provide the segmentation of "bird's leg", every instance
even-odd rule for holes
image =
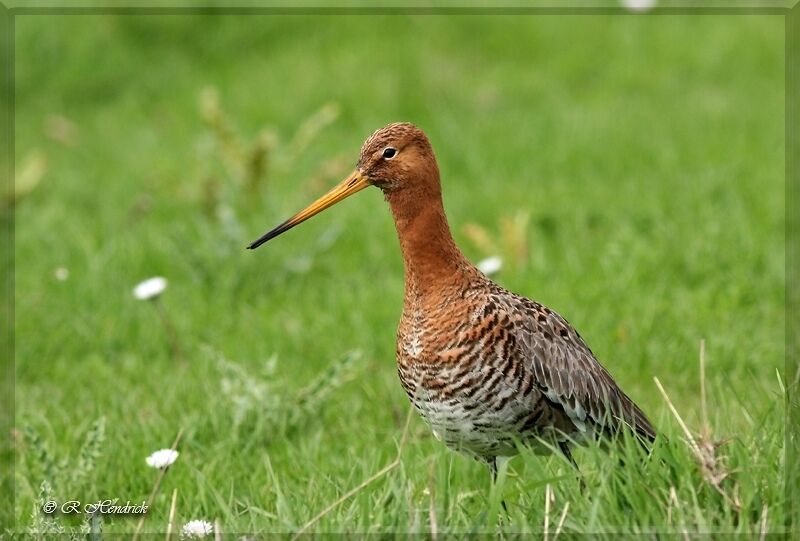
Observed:
[[[580,472],[579,468],[572,455],[568,443],[565,441],[559,441],[558,444],[559,448],[562,453],[567,459],[575,469],[579,474]]]
[[[497,483],[498,469],[497,460],[496,456],[488,460],[488,464],[491,471],[492,477],[492,483],[496,488]],[[506,503],[504,499],[501,499],[501,504],[507,516],[508,515],[508,511]]]
[[[571,453],[568,442],[564,441],[559,441],[558,444],[560,450],[574,468],[577,474],[580,485],[582,490],[586,490],[586,485],[579,468]]]

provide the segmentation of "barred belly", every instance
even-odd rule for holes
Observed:
[[[463,365],[441,366],[404,363],[398,363],[398,372],[403,386],[413,405],[431,427],[434,435],[451,448],[485,460],[498,456],[511,456],[517,454],[516,441],[531,443],[541,433],[540,426],[552,423],[541,393],[533,384],[532,377],[510,370],[503,370],[488,363],[476,363],[466,370]]]

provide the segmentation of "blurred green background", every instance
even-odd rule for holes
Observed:
[[[428,133],[440,163],[446,208],[457,241],[473,262],[496,254],[505,261],[497,282],[551,306],[573,323],[624,389],[680,447],[680,435],[652,380],[656,375],[693,429],[699,427],[698,347],[706,339],[710,423],[717,438],[734,438],[732,455],[744,461],[738,484],[753,483],[752,515],[742,522],[695,499],[685,512],[685,529],[756,531],[763,502],[778,506],[782,432],[781,379],[784,351],[784,25],[782,16],[594,15],[479,16],[271,15],[27,15],[15,17],[16,186],[15,274],[17,501],[13,519],[19,528],[79,527],[79,518],[44,519],[32,511],[46,479],[56,500],[112,497],[142,501],[156,478],[143,459],[183,431],[180,460],[168,473],[145,528],[163,532],[172,490],[178,488],[178,517],[218,519],[229,532],[293,530],[393,458],[408,407],[394,370],[394,337],[402,303],[402,266],[391,217],[377,189],[363,192],[253,253],[245,245],[326,190],[353,168],[363,139],[390,121],[413,121]],[[400,474],[361,493],[311,528],[338,531],[431,531],[427,497],[435,490],[440,532],[495,528],[483,514],[489,477],[477,463],[444,450],[415,416]],[[617,525],[624,530],[680,528],[663,514],[670,486],[653,478],[652,515],[623,512],[625,504],[574,502],[565,528],[579,533]],[[570,473],[555,458],[517,460],[505,497],[522,508],[504,527],[541,530],[542,479]],[[132,287],[154,274],[166,277],[170,285],[159,301],[173,334],[150,303],[134,300]],[[106,531],[131,531],[136,520],[115,518],[106,522]],[[677,485],[678,498],[690,502],[704,484]]]

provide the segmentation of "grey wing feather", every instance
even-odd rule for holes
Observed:
[[[495,301],[505,306],[512,318],[516,320],[515,331],[523,357],[529,360],[531,369],[540,388],[549,400],[560,405],[577,427],[589,425],[601,432],[613,432],[628,424],[638,435],[650,441],[655,438],[656,432],[644,413],[617,385],[611,376],[598,361],[580,336],[563,317],[539,304],[526,298],[507,293],[503,298]]]

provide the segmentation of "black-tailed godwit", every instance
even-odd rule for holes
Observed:
[[[443,208],[439,171],[431,145],[423,131],[409,123],[394,123],[377,131],[364,142],[356,170],[328,193],[248,246],[252,250],[341,200],[371,185],[383,191],[393,214],[405,266],[404,304],[397,334],[397,367],[401,382],[415,408],[427,420],[436,436],[449,446],[486,462],[496,474],[496,458],[517,454],[516,441],[528,442],[538,451],[548,451],[542,440],[549,440],[572,462],[570,443],[615,432],[629,426],[641,439],[652,441],[656,432],[640,408],[623,392],[593,354],[577,331],[559,314],[533,300],[511,293],[490,280],[466,259],[453,240]]]

